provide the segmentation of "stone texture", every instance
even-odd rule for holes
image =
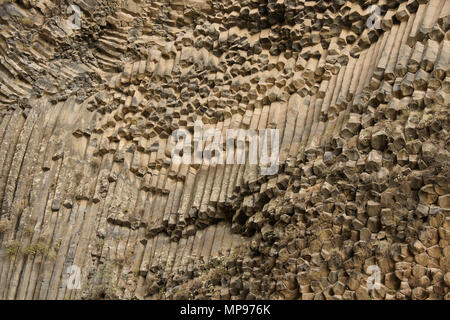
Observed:
[[[398,1],[286,1],[282,0],[206,1],[136,1],[74,1],[81,9],[81,29],[71,29],[67,1],[0,1],[0,299],[388,299],[450,299],[450,200],[449,108],[450,8],[447,0]],[[197,119],[212,129],[280,129],[280,170],[273,176],[263,176],[258,167],[249,163],[176,165],[171,158],[173,130],[181,128],[193,131]],[[369,3],[382,7],[381,29],[368,29]],[[81,269],[81,290],[72,290],[66,284],[73,264]],[[376,289],[367,286],[368,266],[379,266],[381,283]]]

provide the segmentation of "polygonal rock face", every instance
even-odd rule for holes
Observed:
[[[195,299],[450,299],[450,177],[449,133],[450,75],[450,1],[444,0],[350,1],[257,0],[192,1],[83,0],[67,7],[50,1],[0,1],[0,299]],[[180,148],[173,136],[180,133],[186,148]]]

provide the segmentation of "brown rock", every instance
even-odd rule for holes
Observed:
[[[444,277],[444,281],[447,286],[450,287],[450,272],[447,272]]]
[[[428,265],[429,259],[429,258],[426,252],[422,252],[422,253],[415,255],[415,261],[419,264],[426,267]]]
[[[376,216],[380,213],[381,209],[381,207],[380,203],[369,200],[367,203],[367,214],[372,217],[375,216]]]
[[[422,187],[419,192],[419,198],[421,202],[421,203],[429,205],[435,203],[438,198],[437,194],[435,193],[433,185],[427,185],[423,187]]]
[[[395,273],[387,273],[385,276],[385,286],[390,289],[396,290],[399,288],[400,284],[400,280],[396,277]]]
[[[439,197],[438,204],[441,208],[450,209],[450,194],[448,194]]]

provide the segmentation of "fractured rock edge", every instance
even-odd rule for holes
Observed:
[[[131,1],[122,1],[72,1],[82,9],[81,30],[69,30],[67,10],[50,2],[8,1],[0,2],[0,171],[0,299],[449,299],[450,219],[449,101],[450,5],[446,0],[372,1]],[[171,162],[171,133],[178,128],[193,130],[195,120],[202,120],[206,127],[220,130],[276,128],[280,130],[280,173],[266,177],[254,165],[176,165]],[[379,30],[368,30],[369,4],[377,4],[383,12]],[[68,267],[80,266],[82,289],[72,291],[67,285]],[[381,272],[381,287],[371,290],[369,286],[370,266],[377,265]]]

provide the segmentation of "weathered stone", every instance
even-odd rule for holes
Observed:
[[[422,187],[419,192],[419,197],[420,201],[424,204],[430,205],[434,203],[438,198],[437,194],[435,192],[433,185],[427,185],[423,187]]]
[[[308,300],[381,299],[448,299],[450,246],[448,158],[450,78],[449,73],[449,1],[275,1],[126,1],[76,1],[81,8],[80,29],[71,27],[66,14],[69,4],[49,1],[0,1],[0,171],[0,299],[230,299],[303,299]],[[267,150],[275,171],[265,173],[259,136],[269,128],[279,135],[279,153]],[[71,265],[79,266],[83,290],[71,290],[65,285]],[[369,4],[382,8],[381,33],[367,24]],[[381,282],[369,289],[368,275],[377,265]],[[276,138],[264,142],[276,149]],[[226,134],[239,134],[238,140]]]
[[[450,209],[450,194],[446,194],[448,195],[443,195],[439,197],[438,202],[438,204],[441,208]]]
[[[381,210],[381,206],[380,203],[369,200],[367,203],[367,214],[372,217],[378,216]]]
[[[371,139],[371,144],[374,149],[379,150],[384,150],[388,142],[388,138],[386,132],[385,132],[382,130],[372,134]]]
[[[369,153],[369,154],[366,161],[366,169],[369,171],[377,171],[381,168],[382,164],[382,155],[379,151],[373,150]]]

